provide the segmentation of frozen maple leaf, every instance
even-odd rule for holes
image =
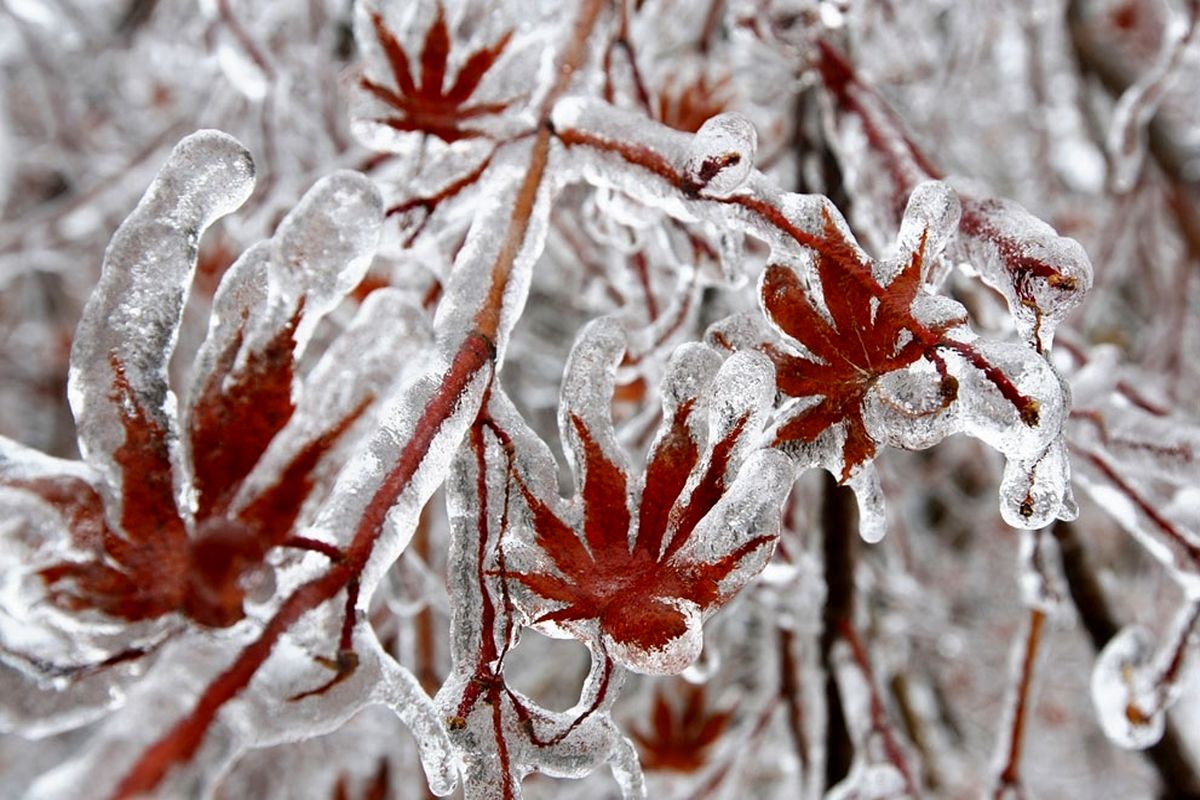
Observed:
[[[72,354],[72,397],[80,432],[80,448],[93,470],[81,471],[8,446],[0,470],[0,485],[34,494],[58,512],[74,551],[40,569],[53,602],[69,610],[94,610],[129,621],[148,620],[177,611],[206,626],[228,626],[242,617],[246,573],[261,566],[267,551],[288,541],[304,501],[315,487],[314,472],[320,460],[364,411],[372,396],[355,389],[349,402],[314,426],[290,425],[297,412],[295,359],[309,330],[359,278],[377,238],[382,205],[376,188],[360,175],[343,171],[319,182],[281,224],[273,240],[250,248],[228,271],[215,298],[213,320],[194,369],[196,386],[179,414],[165,378],[184,295],[193,278],[198,234],[240,185],[248,187],[249,161],[242,147],[225,135],[206,131],[183,141],[111,245],[100,286],[84,312]],[[247,487],[247,480],[272,444],[276,451],[269,477]],[[173,227],[159,220],[179,216]]]
[[[660,689],[655,696],[651,720],[651,728],[647,731],[632,729],[631,734],[639,749],[644,769],[687,773],[699,770],[707,761],[709,749],[720,739],[733,717],[733,710],[716,711],[707,709],[704,686],[684,683],[682,687],[682,707],[678,708],[671,703],[665,691]]]
[[[490,102],[471,102],[483,79],[509,45],[512,31],[503,34],[492,44],[477,50],[467,57],[451,83],[447,84],[451,47],[451,36],[446,21],[444,8],[439,1],[434,17],[425,34],[419,59],[421,71],[415,76],[408,52],[377,10],[368,10],[372,30],[385,57],[393,86],[389,86],[367,75],[359,77],[359,86],[382,104],[389,112],[373,121],[397,131],[430,134],[448,143],[483,135],[471,124],[480,118],[501,113],[514,103],[513,99]]]
[[[613,389],[614,371],[625,348],[625,336],[615,321],[605,318],[587,327],[577,341],[566,371],[560,426],[578,466],[581,493],[570,508],[563,508],[551,488],[549,454],[537,459],[539,475],[519,466],[514,479],[527,508],[535,555],[530,562],[502,573],[537,597],[530,612],[536,627],[599,642],[615,660],[640,672],[656,674],[679,672],[697,656],[701,645],[700,621],[725,603],[766,562],[776,539],[779,505],[791,482],[791,468],[783,455],[763,450],[745,458],[773,394],[771,369],[765,359],[749,353],[737,354],[718,369],[719,357],[705,346],[687,345],[675,352],[664,383],[664,420],[641,478],[632,475],[616,440],[608,408]],[[523,560],[517,551],[509,565]]]
[[[827,213],[823,239],[815,260],[828,318],[812,300],[795,270],[776,264],[768,266],[761,281],[761,298],[765,312],[782,333],[804,347],[807,355],[799,356],[771,346],[766,352],[776,364],[779,390],[795,398],[820,397],[781,424],[776,436],[777,443],[796,441],[811,443],[836,424],[844,424],[845,436],[842,455],[842,480],[848,479],[854,470],[875,456],[876,446],[864,423],[863,410],[867,395],[880,377],[932,356],[947,330],[966,322],[957,317],[926,326],[913,315],[912,306],[922,280],[922,267],[928,255],[928,234],[922,234],[918,245],[886,287],[875,278],[870,265],[844,237]],[[947,404],[954,399],[958,384],[947,373],[941,384],[942,398]]]
[[[974,423],[988,416],[1010,433],[1016,425],[1039,433],[1030,450],[1045,446],[1046,433],[1039,430],[1040,405],[1018,387],[1005,371],[975,349],[961,305],[920,290],[928,264],[938,255],[957,224],[957,201],[945,185],[928,183],[914,191],[896,255],[878,262],[865,255],[828,208],[821,208],[822,230],[811,242],[812,268],[802,273],[778,262],[765,268],[760,286],[762,308],[780,337],[752,339],[734,318],[709,332],[713,342],[733,349],[750,346],[763,350],[775,363],[778,389],[798,401],[783,410],[774,443],[794,453],[814,445],[823,453],[837,440],[834,455],[815,459],[848,480],[873,458],[881,442],[919,450],[960,429],[981,437],[1008,453],[1012,443]],[[959,385],[965,374],[970,377],[972,391],[966,398]],[[1020,368],[1031,375],[1045,373],[1023,363]],[[976,383],[990,399],[983,403],[976,394]]]

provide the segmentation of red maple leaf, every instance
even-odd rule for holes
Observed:
[[[166,430],[141,406],[120,360],[112,356],[113,398],[119,405],[126,439],[114,456],[122,474],[121,513],[117,530],[106,522],[101,494],[84,480],[59,476],[5,483],[34,492],[58,509],[76,546],[95,554],[94,560],[54,564],[40,571],[54,603],[73,610],[93,609],[131,621],[155,618],[178,610],[202,625],[227,627],[243,617],[244,590],[240,582],[247,571],[260,566],[267,551],[288,539],[303,500],[313,489],[312,473],[320,458],[363,411],[365,403],[299,451],[273,484],[235,512],[229,506],[238,487],[292,413],[293,335],[300,316],[299,308],[290,321],[235,369],[236,356],[244,337],[235,336],[194,404],[189,433],[198,500],[194,535],[190,535],[175,500]]]
[[[490,46],[476,51],[468,57],[451,85],[445,88],[451,43],[443,6],[439,2],[436,15],[425,36],[421,54],[419,83],[414,78],[407,52],[376,10],[369,13],[377,38],[385,54],[396,88],[392,89],[363,75],[359,81],[361,87],[398,114],[380,118],[375,121],[399,131],[428,133],[448,143],[461,139],[479,137],[480,133],[463,125],[469,121],[504,111],[515,101],[468,104],[488,71],[504,51],[511,38],[511,30]]]
[[[611,428],[598,437],[575,412],[567,415],[571,441],[582,465],[582,531],[577,531],[531,490],[521,475],[516,475],[516,484],[529,510],[535,543],[548,557],[554,569],[504,572],[551,605],[535,610],[534,624],[551,623],[575,631],[574,624],[594,620],[603,643],[617,660],[641,672],[674,672],[683,668],[697,653],[688,650],[683,638],[698,631],[700,618],[726,603],[737,590],[721,583],[755,555],[764,561],[776,539],[774,530],[755,536],[752,529],[736,543],[722,544],[717,553],[698,559],[685,550],[702,522],[732,486],[727,480],[739,443],[753,434],[751,398],[739,398],[747,406],[722,435],[711,441],[705,458],[691,421],[700,398],[690,397],[671,409],[649,458],[640,495],[633,489],[637,482],[607,455],[599,437],[616,444]],[[755,502],[769,504],[775,492],[768,489]]]
[[[709,712],[705,707],[705,687],[683,683],[683,703],[681,708],[675,708],[661,689],[656,693],[650,730],[645,732],[634,728],[630,732],[640,751],[642,767],[649,771],[695,772],[705,764],[709,750],[725,731],[733,716],[733,709]]]
[[[941,400],[948,405],[956,395],[957,385],[935,352],[948,330],[966,322],[958,318],[928,326],[915,318],[911,309],[922,279],[922,265],[925,258],[927,233],[898,274],[885,288],[874,278],[871,266],[844,237],[827,211],[823,211],[824,225],[823,238],[814,245],[816,265],[828,318],[813,303],[794,270],[781,265],[769,265],[763,275],[761,294],[764,310],[786,336],[802,344],[812,357],[796,355],[768,345],[763,348],[775,363],[778,387],[784,393],[795,398],[821,398],[787,420],[777,431],[777,445],[794,441],[810,443],[836,425],[845,423],[842,477],[846,481],[855,469],[875,456],[876,444],[866,429],[862,409],[869,390],[882,375],[904,368],[927,356],[935,360],[942,375]]]

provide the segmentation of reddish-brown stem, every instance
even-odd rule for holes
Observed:
[[[1007,753],[993,795],[997,799],[1003,796],[1006,790],[1020,786],[1020,760],[1029,707],[1030,692],[1034,676],[1038,650],[1045,620],[1045,613],[1039,609],[1030,609],[1029,625],[1023,644],[1023,655],[1021,661],[1021,668],[1014,698],[1014,705],[1008,737]]]
[[[851,490],[838,486],[835,476],[825,473],[821,519],[826,590],[826,599],[823,609],[823,625],[820,641],[820,656],[825,675],[824,693],[826,706],[825,785],[828,789],[840,781],[850,772],[854,751],[835,674],[833,652],[840,630],[853,619],[855,592],[854,586],[856,522],[857,515]]]
[[[388,208],[384,214],[388,217],[409,212],[419,208],[426,210],[426,215],[407,236],[404,243],[406,247],[410,247],[425,227],[438,205],[456,196],[464,190],[478,181],[490,164],[495,151],[493,150],[474,168],[431,195],[411,198]]]
[[[778,645],[780,653],[780,683],[779,692],[786,708],[788,725],[801,769],[801,774],[807,775],[810,768],[809,746],[804,724],[804,710],[798,677],[799,671],[793,651],[794,643],[794,636],[791,630],[781,627],[778,631]]]
[[[1180,563],[1181,567],[1194,570],[1200,568],[1200,547],[1194,544],[1147,499],[1115,471],[1104,459],[1094,452],[1080,450],[1080,455],[1096,468],[1112,485],[1129,499],[1137,508],[1167,539],[1178,556],[1186,557],[1186,563]]]
[[[728,197],[712,197],[699,195],[700,187],[674,167],[668,159],[651,149],[638,143],[622,142],[579,129],[563,128],[554,132],[566,146],[583,146],[609,153],[662,179],[691,200],[739,206],[799,245],[825,256],[837,259],[837,243],[803,230],[791,222],[783,211],[763,198],[747,194],[735,194]],[[953,350],[961,355],[995,385],[1005,399],[1014,405],[1026,424],[1033,426],[1039,424],[1040,412],[1038,401],[1021,393],[1006,375],[993,365],[969,344],[944,338],[941,331],[916,324],[914,319],[912,334],[931,349],[935,347]],[[887,296],[887,290],[875,281],[868,268],[850,270],[850,275],[863,284],[867,291],[882,300]]]
[[[559,63],[557,79],[540,108],[538,134],[532,146],[529,169],[514,203],[506,236],[490,270],[491,288],[475,319],[476,326],[462,340],[433,397],[426,404],[398,458],[366,508],[342,560],[333,562],[327,572],[304,584],[287,597],[256,640],[244,648],[230,667],[205,688],[192,711],[145,751],[118,785],[114,798],[128,798],[154,790],[172,766],[189,760],[197,751],[219,710],[245,687],[270,654],[279,638],[307,612],[330,600],[360,574],[373,552],[388,512],[403,493],[426,458],[440,429],[456,412],[467,387],[493,362],[503,303],[516,257],[522,246],[547,163],[550,139],[547,123],[553,105],[565,90],[584,56],[590,35],[604,5],[603,0],[586,0]]]
[[[839,626],[842,638],[849,644],[853,657],[867,684],[870,693],[871,723],[872,731],[879,736],[883,744],[883,750],[889,762],[898,770],[905,782],[909,796],[916,797],[920,794],[904,753],[895,737],[887,718],[887,712],[879,693],[866,648],[851,622],[843,620]]]
[[[340,560],[343,556],[342,550],[334,544],[302,536],[291,536],[283,542],[282,546],[289,548],[305,550],[319,553],[334,561]]]

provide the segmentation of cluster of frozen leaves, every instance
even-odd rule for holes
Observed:
[[[25,1],[0,8],[14,23],[0,38],[7,90],[0,146],[32,155],[0,173],[0,271],[7,361],[58,351],[72,425],[30,390],[13,390],[0,430],[0,715],[3,793],[36,797],[174,795],[409,796],[418,784],[472,798],[620,794],[624,796],[915,797],[991,786],[997,796],[1036,791],[1121,796],[1153,785],[1147,767],[1107,745],[1149,750],[1168,792],[1198,788],[1168,711],[1187,696],[1200,613],[1195,314],[1200,243],[1194,122],[1182,97],[1197,87],[1196,8],[1096,2],[849,4],[827,0],[562,2],[132,2],[124,9]],[[1100,752],[1112,767],[1087,782],[1053,765],[1093,763]]]

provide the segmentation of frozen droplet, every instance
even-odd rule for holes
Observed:
[[[752,172],[757,146],[757,133],[753,124],[743,115],[735,113],[721,113],[707,120],[693,138],[689,148],[684,168],[685,179],[697,190],[713,196],[725,196],[737,190]]]
[[[1000,487],[1001,513],[1005,522],[1012,527],[1024,529],[1036,529],[1048,525],[1057,519],[1070,521],[1076,517],[1078,512],[1070,492],[1070,467],[1064,438],[1060,437],[1048,445],[1044,452],[1033,458],[1011,457],[1007,460]]]
[[[866,463],[846,484],[854,491],[859,511],[859,533],[864,541],[871,544],[881,542],[887,532],[887,520],[884,495],[878,473],[873,463]]]
[[[1101,726],[1110,740],[1126,749],[1144,749],[1153,745],[1161,739],[1165,726],[1165,715],[1156,699],[1151,666],[1154,654],[1154,641],[1150,632],[1141,626],[1128,626],[1117,634],[1105,647],[1096,660],[1091,678],[1091,695]]]

